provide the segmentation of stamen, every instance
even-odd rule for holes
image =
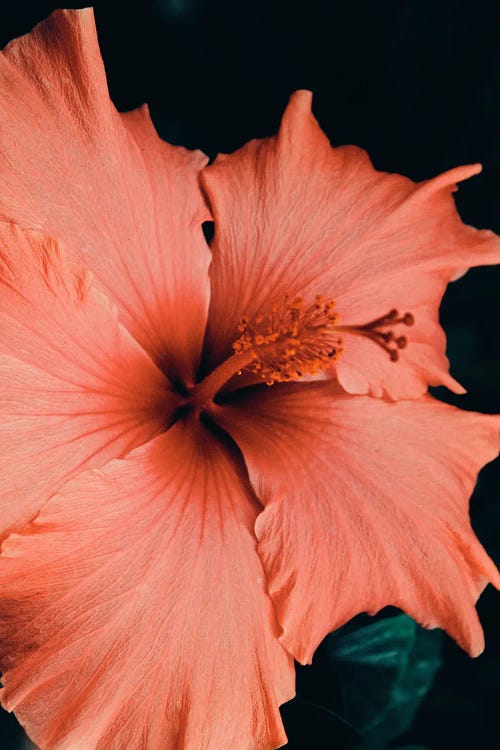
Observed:
[[[252,321],[242,317],[238,329],[242,334],[233,345],[234,352],[252,356],[246,369],[256,374],[269,385],[276,383],[293,381],[305,375],[315,375],[322,371],[331,367],[342,351],[342,339],[336,334],[338,315],[334,312],[335,302],[317,294],[313,304],[306,306],[302,297],[291,298],[286,294],[283,305],[274,304],[269,313],[258,316]]]
[[[396,335],[393,328],[399,325],[410,326],[414,325],[414,317],[408,311],[401,316],[397,309],[392,309],[386,314],[363,325],[337,325],[338,315],[334,312],[335,302],[317,294],[312,304],[306,305],[302,297],[291,298],[286,294],[283,304],[273,304],[270,312],[258,315],[253,321],[246,317],[240,320],[238,329],[241,334],[232,346],[236,354],[244,355],[245,365],[239,370],[246,369],[256,374],[269,385],[296,380],[306,375],[316,375],[321,371],[330,368],[342,352],[342,340],[338,333],[346,333],[365,337],[384,350],[393,362],[399,361],[400,351],[408,346],[408,338],[404,335]]]

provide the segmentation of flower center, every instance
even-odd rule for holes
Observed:
[[[393,328],[399,325],[410,326],[414,325],[414,316],[408,312],[401,315],[395,308],[383,316],[361,325],[338,325],[338,315],[334,312],[335,302],[317,294],[313,304],[306,305],[302,297],[291,298],[286,294],[283,304],[274,304],[269,312],[256,316],[253,320],[242,318],[238,327],[241,336],[233,343],[234,354],[222,363],[191,390],[186,403],[198,410],[204,409],[232,376],[246,370],[255,374],[268,385],[296,380],[306,375],[314,375],[331,367],[343,351],[341,333],[364,337],[384,350],[394,363],[399,359],[399,351],[408,345],[407,336],[395,334]]]

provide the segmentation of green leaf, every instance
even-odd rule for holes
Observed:
[[[410,618],[402,613],[394,616],[378,618],[360,627],[350,623],[329,636],[326,645],[331,670],[335,670],[341,693],[337,712],[362,733],[366,741],[366,747],[384,747],[386,743],[403,733],[411,724],[420,703],[432,684],[434,676],[440,664],[440,633],[423,629]]]

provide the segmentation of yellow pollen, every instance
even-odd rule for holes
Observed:
[[[290,298],[287,294],[282,305],[274,304],[268,314],[260,314],[252,321],[247,318],[241,318],[238,328],[242,335],[233,343],[234,352],[250,354],[252,358],[246,369],[258,374],[268,385],[296,380],[305,375],[317,375],[320,371],[330,368],[342,351],[342,339],[335,333],[335,327],[338,317],[334,310],[335,304],[333,300],[326,299],[321,295],[316,295],[314,303],[306,305],[302,297]]]

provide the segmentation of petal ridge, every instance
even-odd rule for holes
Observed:
[[[481,653],[484,643],[474,604],[488,581],[500,588],[500,574],[476,538],[469,522],[468,503],[479,469],[497,456],[500,446],[500,417],[464,412],[426,397],[418,401],[388,402],[363,396],[355,397],[339,393],[339,387],[326,383],[281,386],[271,393],[260,389],[233,397],[233,402],[218,406],[215,421],[233,437],[243,453],[254,489],[265,508],[257,519],[255,528],[260,552],[283,630],[282,642],[300,663],[309,663],[318,644],[326,634],[362,611],[372,614],[389,605],[400,607],[426,627],[444,627],[472,656]]]
[[[0,218],[30,229],[38,229],[62,242],[78,264],[93,270],[98,286],[117,304],[121,321],[162,368],[175,380],[191,380],[198,366],[209,298],[208,266],[211,258],[200,224],[209,213],[199,186],[199,173],[207,160],[203,154],[167,145],[157,135],[146,110],[120,115],[110,101],[92,9],[57,11],[28,34],[11,42],[0,56],[0,88],[6,103],[0,118]]]
[[[286,741],[277,705],[293,696],[294,674],[292,660],[279,643],[274,611],[262,583],[263,574],[252,529],[256,513],[255,503],[229,454],[204,430],[179,422],[170,430],[123,459],[80,475],[49,501],[36,521],[4,542],[0,559],[0,623],[3,675],[2,704],[15,711],[31,736],[45,750],[69,750],[77,745],[82,750],[192,750],[233,750],[234,746],[257,750],[272,750]],[[235,675],[240,689],[234,692]]]
[[[302,297],[309,305],[318,294],[335,301],[341,326],[361,326],[395,309],[419,313],[410,332],[404,331],[409,343],[395,367],[383,349],[360,337],[344,333],[344,351],[332,370],[347,391],[397,399],[421,397],[429,385],[443,384],[459,393],[464,390],[449,374],[449,364],[445,354],[445,340],[438,318],[439,305],[447,284],[471,266],[500,262],[500,240],[491,232],[463,225],[452,197],[457,182],[478,173],[479,165],[462,166],[420,184],[405,177],[375,170],[366,152],[354,146],[332,147],[311,112],[311,93],[299,91],[292,95],[277,136],[250,143],[206,168],[201,176],[215,220],[211,273],[212,286],[207,339],[214,365],[226,357],[238,336],[237,325],[243,316],[251,320],[283,302],[285,294]]]
[[[18,529],[37,513],[47,499],[68,478],[86,466],[99,465],[152,438],[167,426],[179,401],[166,378],[118,320],[115,308],[100,291],[93,288],[89,274],[68,261],[65,253],[58,243],[38,232],[23,231],[16,224],[0,223],[0,538],[13,529]]]

